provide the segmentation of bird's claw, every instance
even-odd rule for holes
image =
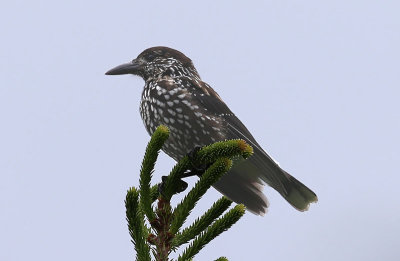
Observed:
[[[175,185],[175,193],[180,193],[184,191],[185,191],[189,184],[179,178],[178,184]],[[159,194],[164,196],[163,192],[165,187],[165,183],[166,183],[168,177],[166,176],[162,176],[162,182],[158,184],[158,190]]]
[[[198,175],[196,176],[201,176],[209,166],[206,164],[202,164],[200,165],[195,163],[195,159],[194,161],[195,156],[197,153],[202,147],[198,146],[195,146],[187,155],[191,164],[191,169],[187,170],[184,174],[183,177],[188,177]]]

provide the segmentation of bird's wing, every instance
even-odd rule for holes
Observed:
[[[204,115],[212,116],[221,123],[217,128],[225,139],[243,139],[253,147],[254,155],[240,164],[235,165],[228,175],[223,176],[221,180],[213,186],[232,199],[239,203],[244,203],[251,210],[256,213],[261,214],[265,213],[268,202],[262,192],[262,182],[265,182],[279,192],[292,206],[301,211],[307,210],[310,203],[318,201],[316,194],[303,184],[279,167],[278,163],[273,160],[261,147],[243,124],[232,112],[213,89],[205,83],[201,81],[195,81],[188,79],[184,84],[190,91],[191,100],[190,103],[194,109],[196,104]],[[253,202],[263,202],[263,204],[256,204]]]
[[[277,190],[281,193],[285,193],[285,188],[281,181],[285,179],[285,175],[283,171],[279,166],[260,146],[252,135],[240,120],[235,115],[222,100],[218,94],[206,83],[201,81],[190,84],[196,87],[191,90],[192,94],[192,103],[197,102],[200,106],[198,107],[206,109],[208,114],[212,114],[221,119],[223,125],[221,129],[224,133],[226,139],[242,139],[249,143],[253,147],[254,155],[247,160],[247,163],[241,163],[246,165],[251,164],[256,173],[250,173],[253,174],[266,183]],[[186,87],[191,83],[185,83]],[[249,173],[243,173],[243,175],[248,175]]]

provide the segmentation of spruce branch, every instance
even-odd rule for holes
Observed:
[[[246,159],[253,154],[253,150],[251,146],[247,144],[244,140],[238,139],[234,139],[232,140],[228,140],[215,143],[204,147],[198,151],[194,158],[194,160],[198,161],[204,164],[211,163],[215,161],[219,157],[224,157],[233,158],[237,156],[241,156]]]
[[[194,221],[193,224],[186,228],[180,233],[177,233],[172,243],[173,247],[177,247],[183,244],[187,243],[198,235],[203,231],[213,222],[221,215],[227,210],[232,203],[232,201],[225,197],[221,197],[219,200],[214,203],[210,209],[199,218]]]
[[[213,184],[220,179],[220,177],[228,171],[232,165],[232,161],[228,158],[221,158],[217,160],[210,166],[200,178],[200,180],[195,184],[193,188],[184,198],[177,206],[174,211],[174,218],[171,225],[171,233],[176,234],[187,218],[191,211],[195,206],[198,201]]]
[[[146,242],[147,233],[148,229],[144,226],[144,217],[142,212],[139,206],[139,191],[134,187],[132,187],[128,190],[125,201],[126,211],[126,215],[128,223],[128,228],[137,254],[136,259],[138,261],[150,261],[150,248]]]
[[[203,232],[197,237],[193,241],[184,251],[178,258],[177,261],[182,261],[187,260],[192,258],[208,243],[213,239],[229,228],[241,218],[245,212],[245,208],[243,204],[239,204],[226,213],[223,217],[215,221],[207,230]]]
[[[196,162],[197,165],[208,165],[214,163],[218,158],[223,157],[232,158],[236,158],[240,156],[245,159],[253,154],[253,150],[251,146],[247,144],[244,140],[238,139],[229,140],[218,142],[202,148],[194,155],[191,160],[187,155],[179,161],[175,166],[168,177],[166,181],[165,186],[163,193],[164,197],[169,200],[172,196],[178,189],[177,185],[178,185],[180,179],[186,171],[192,167],[192,162]]]
[[[244,205],[237,205],[224,215],[223,214],[230,206],[232,201],[224,197],[215,202],[209,209],[189,226],[181,231],[181,227],[199,200],[214,183],[231,168],[233,160],[249,157],[252,153],[252,148],[244,140],[231,140],[220,142],[195,150],[176,164],[168,177],[163,176],[162,183],[151,186],[152,175],[159,152],[169,135],[169,129],[164,126],[159,126],[153,134],[147,146],[140,173],[139,189],[133,187],[128,190],[125,202],[128,227],[137,255],[136,261],[150,261],[150,250],[156,261],[169,261],[168,255],[182,244],[191,243],[177,260],[191,260],[210,241],[234,224],[244,213]],[[170,201],[173,195],[186,189],[187,184],[182,180],[188,170],[200,176],[200,179],[176,207],[173,211]],[[151,225],[151,229],[145,225],[145,217]],[[155,209],[151,205],[158,199]],[[219,261],[228,260],[220,256]]]
[[[229,260],[225,257],[219,257],[219,258],[214,261],[227,261]]]
[[[151,205],[153,201],[151,195],[151,191],[150,184],[152,176],[154,169],[155,163],[162,146],[167,139],[169,135],[169,131],[166,126],[160,125],[155,131],[152,136],[150,141],[147,146],[144,158],[142,162],[140,174],[140,204],[141,208],[148,218],[150,220],[154,219],[154,213]]]
[[[163,191],[162,197],[166,199],[166,200],[170,200],[173,195],[174,194],[175,194],[178,189],[177,185],[182,177],[186,170],[190,169],[191,165],[190,161],[188,156],[186,156],[183,158],[175,165],[167,178]]]
[[[156,201],[159,196],[159,186],[158,184],[153,186],[150,189],[150,194],[151,202],[152,202]]]
[[[156,213],[155,218],[150,222],[152,226],[156,233],[156,235],[150,234],[148,238],[148,242],[153,245],[155,245],[155,250],[153,253],[157,261],[169,261],[168,256],[171,251],[171,242],[174,236],[170,231],[170,226],[172,218],[172,213],[170,203],[171,202],[167,201],[160,197],[158,201]]]

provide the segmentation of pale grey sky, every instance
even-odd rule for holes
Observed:
[[[213,260],[224,254],[231,260],[363,260],[399,260],[400,254],[399,152],[400,44],[400,4],[395,1],[255,1],[202,1],[196,4],[179,1],[3,1],[0,11],[0,121],[0,260],[134,260],[134,253],[127,229],[123,200],[129,186],[138,184],[138,171],[148,138],[137,110],[144,81],[134,76],[108,77],[103,73],[114,66],[132,59],[147,47],[165,45],[182,51],[193,60],[202,78],[214,88],[249,129],[264,148],[287,170],[317,193],[320,200],[305,213],[297,212],[274,191],[267,187],[266,192],[271,204],[268,214],[263,218],[248,214],[231,229],[211,243],[197,256],[196,260]],[[200,214],[220,196],[213,190],[201,201],[192,218]],[[159,180],[175,163],[162,154],[155,176]]]

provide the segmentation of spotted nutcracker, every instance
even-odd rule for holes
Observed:
[[[237,164],[213,186],[236,203],[242,203],[252,212],[259,215],[264,215],[267,210],[269,203],[262,191],[265,183],[277,191],[295,208],[300,211],[304,211],[308,209],[310,203],[318,201],[316,194],[281,168],[261,147],[243,124],[227,106],[216,92],[206,83],[202,81],[191,60],[179,51],[165,47],[154,47],[145,50],[135,59],[130,62],[116,67],[108,71],[107,75],[133,74],[142,77],[145,82],[140,105],[140,113],[147,131],[151,135],[160,124],[166,125],[170,130],[171,135],[163,147],[163,151],[177,161],[186,155],[195,148],[211,144],[215,142],[230,139],[243,139],[253,147],[254,155],[248,159]]]

